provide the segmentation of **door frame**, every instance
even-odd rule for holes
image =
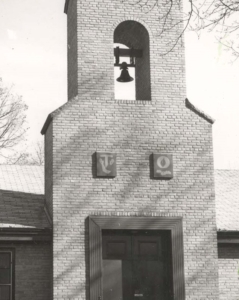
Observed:
[[[143,217],[139,216],[135,217],[102,216],[101,216],[89,216],[88,220],[89,224],[89,264],[90,286],[90,300],[98,300],[102,299],[103,292],[102,275],[102,229],[111,229],[115,230],[119,229],[132,230],[171,230],[172,254],[173,288],[174,300],[185,300],[185,290],[184,267],[183,238],[183,230],[182,217]]]

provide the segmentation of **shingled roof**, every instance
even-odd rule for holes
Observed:
[[[33,228],[38,229],[49,228],[50,226],[44,207],[44,168],[39,166],[26,166],[4,165],[0,165],[0,228]]]
[[[0,165],[0,190],[16,191],[20,192],[44,195],[44,168],[41,166],[31,166],[11,165]]]
[[[216,203],[217,227],[219,231],[239,231],[239,170],[215,170],[215,181]]]

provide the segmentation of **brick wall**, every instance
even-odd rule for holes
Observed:
[[[187,299],[218,299],[216,231],[215,222],[215,209],[213,185],[211,127],[206,121],[184,107],[183,102],[175,101],[168,107],[168,102],[153,105],[147,102],[117,101],[106,99],[92,101],[75,99],[68,104],[64,111],[54,119],[54,135],[53,142],[55,155],[53,160],[54,180],[53,206],[54,238],[54,272],[55,288],[54,293],[55,299],[66,298],[74,299],[85,298],[86,294],[85,288],[88,282],[85,272],[85,254],[88,250],[85,229],[85,219],[96,212],[103,214],[107,212],[113,215],[120,214],[132,215],[146,213],[150,214],[183,216],[186,288]],[[169,181],[150,180],[149,156],[153,152],[173,153],[174,159],[174,178]],[[95,178],[92,157],[95,151],[117,152],[118,176],[114,179],[103,179]]]
[[[212,133],[211,124],[184,106],[185,94],[184,48],[180,44],[166,56],[159,55],[166,49],[167,42],[177,34],[173,33],[159,38],[160,24],[158,20],[158,13],[163,13],[163,6],[160,12],[153,10],[147,14],[138,8],[117,0],[77,1],[78,51],[78,97],[70,101],[54,114],[53,127],[53,212],[54,234],[53,252],[54,256],[54,299],[88,299],[88,275],[87,255],[88,251],[86,219],[90,214],[128,215],[170,215],[183,217],[186,300],[218,300],[217,250],[213,172]],[[113,38],[114,30],[123,20],[134,20],[143,24],[150,33],[151,101],[114,100],[113,63]],[[149,156],[154,152],[172,153],[174,161],[174,179],[167,181],[150,179]],[[100,179],[95,177],[94,166],[94,151],[117,152],[117,177],[113,179]],[[173,15],[174,21],[180,16],[180,12],[175,10]],[[69,10],[68,18],[74,19],[73,11]]]
[[[239,282],[239,244],[219,244],[218,250],[219,266],[219,280],[220,300],[239,300],[239,288],[238,290]]]
[[[53,208],[52,207],[53,187],[53,124],[51,123],[48,128],[47,132],[45,135],[45,196],[46,206],[49,213],[52,218],[53,211],[52,213]]]
[[[26,243],[9,243],[5,244],[1,243],[0,248],[6,247],[7,248],[15,248],[15,300],[48,300],[52,299],[52,293],[51,289],[52,281],[52,260],[51,245],[43,243],[38,244]]]
[[[69,3],[68,10],[69,14],[71,17],[67,19],[67,48],[68,70],[68,99],[70,99],[76,96],[77,94],[77,80],[78,78],[77,74],[78,70],[77,59],[78,56],[77,53],[77,8],[76,1],[70,1]]]
[[[158,17],[165,12],[164,6],[154,9],[146,14],[139,6],[130,5],[133,1],[107,0],[103,2],[99,0],[93,1],[83,1],[71,0],[68,12],[68,43],[77,27],[78,57],[76,58],[75,49],[69,60],[69,65],[68,72],[70,74],[68,85],[75,86],[75,68],[77,65],[78,71],[77,77],[78,83],[78,95],[83,98],[87,96],[111,98],[114,94],[113,65],[113,53],[114,31],[121,22],[128,20],[134,20],[139,22],[147,28],[149,32],[150,44],[150,59],[152,100],[160,101],[165,95],[165,90],[170,90],[171,95],[176,94],[180,100],[180,95],[185,94],[184,54],[181,47],[181,43],[171,52],[166,56],[161,56],[165,51],[169,50],[168,42],[179,36],[176,34],[177,26],[173,27],[175,31],[165,34],[160,37],[161,25]],[[182,16],[178,8],[173,9],[172,18],[175,21]],[[76,10],[78,14],[78,19],[74,18]],[[174,73],[173,77],[170,75]]]

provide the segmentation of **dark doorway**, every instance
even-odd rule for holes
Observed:
[[[168,300],[172,299],[173,292],[171,240],[170,230],[102,230],[102,235],[103,275],[103,300]]]

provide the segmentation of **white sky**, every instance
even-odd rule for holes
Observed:
[[[14,92],[22,96],[28,106],[29,140],[35,142],[41,139],[40,131],[48,114],[67,101],[67,55],[66,32],[66,16],[63,12],[65,0],[0,0],[0,75],[5,85],[14,84]],[[239,123],[239,103],[238,88],[239,60],[233,64],[230,64],[231,56],[222,49],[211,34],[204,34],[198,39],[195,33],[187,33],[185,38],[186,42],[186,57],[187,95],[188,99],[199,108],[216,119],[213,128],[214,156],[215,168],[239,169],[239,137],[238,133]]]

